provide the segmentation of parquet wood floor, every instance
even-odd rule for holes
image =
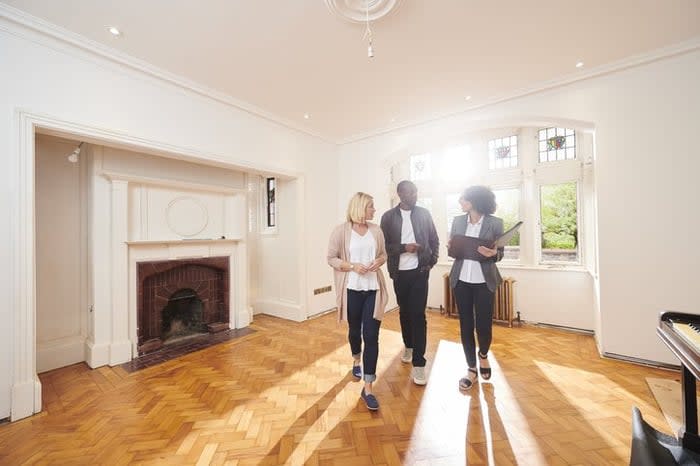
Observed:
[[[632,406],[639,406],[646,420],[663,432],[669,429],[645,382],[645,376],[676,379],[676,373],[599,358],[592,337],[549,329],[495,327],[492,357],[494,376],[465,394],[458,391],[458,380],[467,370],[459,341],[458,321],[428,312],[428,386],[418,387],[409,379],[410,367],[399,360],[402,348],[397,311],[386,316],[380,335],[380,358],[375,392],[382,406],[378,412],[369,412],[358,397],[362,385],[349,375],[351,362],[345,328],[332,313],[300,324],[260,315],[255,318],[253,334],[130,374],[116,367],[91,370],[82,363],[42,374],[44,411],[36,416],[0,427],[0,464],[197,464],[264,465],[287,464],[332,465],[510,465],[628,464]]]

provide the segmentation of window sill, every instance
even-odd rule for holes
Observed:
[[[571,265],[548,264],[530,265],[523,265],[515,263],[510,263],[501,261],[497,263],[497,267],[501,270],[522,270],[545,271],[559,271],[563,272],[586,273],[594,276],[587,268],[579,264]],[[453,262],[441,261],[436,264],[436,265],[441,267],[448,268],[452,267]]]
[[[549,264],[529,265],[511,264],[500,262],[498,265],[499,269],[526,270],[553,271],[584,273],[590,273],[588,269],[579,264]]]

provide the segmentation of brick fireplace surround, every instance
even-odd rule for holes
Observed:
[[[163,311],[175,293],[179,291],[189,289],[195,292],[202,305],[202,323],[206,325],[210,332],[216,332],[229,328],[229,301],[230,291],[229,257],[208,257],[193,259],[182,259],[142,262],[137,262],[137,315],[138,327],[137,331],[139,355],[156,350],[163,345],[162,325],[163,321]]]

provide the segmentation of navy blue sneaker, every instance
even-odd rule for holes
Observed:
[[[358,379],[362,377],[362,369],[360,365],[353,365],[352,370],[352,374],[355,378],[359,378]]]
[[[372,410],[370,411],[375,411],[379,409],[379,404],[376,398],[373,394],[366,394],[364,388],[363,389],[361,393],[361,397],[364,401],[366,405],[367,409]]]

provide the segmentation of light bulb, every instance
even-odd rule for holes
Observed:
[[[71,154],[67,157],[68,161],[72,163],[77,163],[79,159],[79,155],[81,151],[81,148],[82,142]]]
[[[368,56],[368,58],[372,58],[374,57],[374,53],[371,41],[368,46],[368,52],[367,50]]]

